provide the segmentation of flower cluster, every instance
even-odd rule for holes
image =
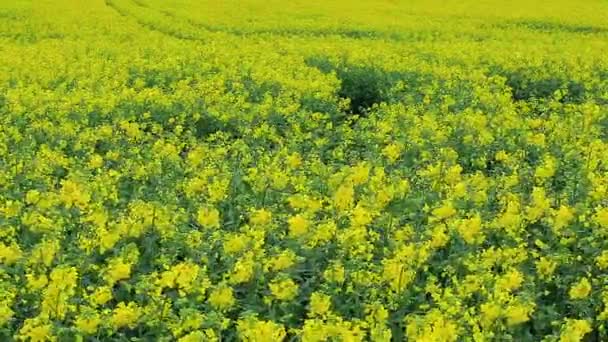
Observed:
[[[162,0],[48,1],[29,6],[27,1],[0,1],[0,341],[171,340],[184,341],[569,341],[608,340],[608,28],[604,21],[608,3],[594,0],[582,7],[573,1],[557,0],[540,9],[529,1],[341,1],[215,0],[167,2]]]

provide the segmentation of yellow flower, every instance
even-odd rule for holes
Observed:
[[[281,271],[286,269],[294,265],[296,256],[294,252],[290,250],[285,250],[276,257],[270,261],[270,268],[274,271]]]
[[[383,148],[382,153],[390,162],[390,163],[394,163],[401,155],[402,151],[402,147],[398,144],[394,143],[388,145]]]
[[[555,174],[556,168],[556,159],[550,156],[546,156],[543,161],[543,164],[538,167],[537,168],[535,172],[535,177],[542,182],[550,178]]]
[[[579,282],[572,286],[569,291],[569,295],[571,299],[583,299],[587,297],[590,293],[592,289],[591,285],[587,278],[582,278]]]
[[[433,310],[424,317],[413,315],[406,317],[406,333],[408,340],[417,341],[432,341],[453,342],[458,339],[458,326],[453,322],[445,317],[440,313],[434,310]]]
[[[352,181],[353,185],[359,185],[364,183],[368,180],[370,172],[370,166],[365,163],[361,163],[351,169],[352,173],[348,177],[350,181]]]
[[[37,190],[31,190],[26,193],[25,202],[28,204],[36,204],[40,199],[41,195],[39,191]]]
[[[541,277],[547,279],[551,277],[557,265],[557,263],[548,259],[544,257],[542,257],[536,262],[536,266],[537,272]]]
[[[555,213],[553,226],[554,230],[554,231],[558,231],[565,227],[574,219],[575,215],[573,210],[567,206],[563,205],[561,205],[559,210]]]
[[[608,250],[604,250],[600,255],[601,256],[596,257],[596,263],[599,268],[603,270],[604,269],[608,268]]]
[[[597,211],[594,217],[595,222],[599,224],[601,226],[600,227],[608,229],[608,207],[601,209]]]
[[[298,237],[303,235],[307,233],[309,226],[309,222],[306,218],[301,215],[297,215],[288,219],[289,229],[289,235],[292,237]]]
[[[490,303],[485,303],[480,306],[481,316],[481,322],[484,327],[488,327],[496,321],[500,316],[502,312],[500,305],[492,302],[488,302]]]
[[[203,178],[196,177],[186,181],[184,188],[186,194],[189,198],[193,198],[199,193],[203,192],[205,189],[207,185],[207,180]]]
[[[435,219],[439,220],[446,219],[450,217],[455,215],[457,212],[453,206],[452,202],[451,201],[447,201],[444,205],[440,207],[433,210],[432,213]]]
[[[9,301],[3,300],[5,301],[0,301],[0,326],[5,326],[14,315],[15,314],[13,310],[11,309],[10,305],[11,305]]]
[[[131,302],[126,306],[124,302],[120,302],[112,312],[112,316],[110,320],[112,325],[117,328],[128,327],[132,328],[136,326],[141,315],[141,309],[135,303]]]
[[[34,318],[32,319],[26,319],[19,333],[23,338],[25,340],[29,340],[29,342],[43,342],[56,341],[56,337],[52,334],[52,325],[49,323],[42,323],[40,318]]]
[[[529,316],[532,311],[533,311],[533,307],[520,304],[511,304],[506,308],[505,312],[505,316],[507,320],[507,325],[511,326],[519,324],[526,322],[530,319]]]
[[[89,161],[88,166],[89,168],[96,169],[102,167],[104,162],[103,157],[97,154],[93,154],[95,155],[92,155]]]
[[[240,339],[245,342],[258,342],[275,341],[280,342],[284,340],[286,336],[285,328],[281,325],[270,321],[261,321],[254,317],[247,317],[249,318],[242,319],[237,322],[237,331]]]
[[[504,162],[508,160],[509,159],[509,155],[503,150],[499,150],[495,155],[495,159],[498,161]]]
[[[358,227],[362,227],[367,225],[373,221],[372,213],[368,210],[362,206],[358,204],[355,208],[352,213],[351,222],[353,226]]]
[[[484,236],[481,232],[482,224],[481,218],[479,214],[477,214],[471,218],[463,220],[458,226],[458,231],[461,236],[466,243],[471,244],[477,244],[483,242]]]
[[[302,160],[299,154],[297,152],[290,155],[286,158],[287,165],[292,169],[298,168],[302,163]]]
[[[220,215],[218,210],[214,208],[203,207],[198,210],[196,218],[198,223],[203,227],[208,228],[220,228]]]
[[[328,242],[335,236],[337,228],[335,222],[331,221],[318,224],[311,238],[308,242],[308,247],[314,247],[320,244],[323,244]]]
[[[433,248],[439,248],[443,247],[449,242],[450,236],[446,233],[446,229],[445,225],[441,224],[434,226],[431,230],[432,235],[430,243]]]
[[[222,310],[229,308],[235,304],[235,299],[233,293],[233,289],[228,286],[220,286],[212,291],[209,297],[209,301],[212,306],[217,309]]]
[[[509,292],[518,289],[521,285],[524,279],[522,273],[516,270],[512,270],[503,276],[498,280],[496,285],[497,289],[502,290]]]
[[[253,225],[259,226],[268,225],[271,221],[272,216],[270,212],[264,209],[261,209],[253,211],[250,217],[250,223]]]
[[[72,267],[63,267],[61,266],[56,268],[51,272],[49,285],[47,287],[43,292],[43,297],[41,313],[47,317],[63,319],[72,308],[69,301],[74,294],[77,283],[78,274],[76,268]]]
[[[104,286],[96,289],[92,295],[90,297],[90,301],[92,306],[96,306],[103,305],[109,301],[113,298],[113,295],[110,287],[106,286]]]
[[[314,292],[311,296],[310,301],[310,305],[309,312],[310,316],[325,316],[328,312],[330,308],[331,304],[331,297],[319,292]]]
[[[220,179],[222,180],[215,181],[208,185],[208,190],[209,198],[210,202],[215,203],[219,202],[227,197],[227,193],[229,189],[229,179]]]
[[[344,211],[349,209],[353,206],[354,202],[354,189],[352,185],[348,184],[344,184],[340,186],[334,195],[334,205],[338,211]]]
[[[272,282],[269,286],[272,294],[274,297],[280,300],[291,300],[296,296],[298,292],[298,288],[297,284],[290,279],[282,280]]]
[[[526,137],[529,143],[538,147],[543,148],[546,146],[546,138],[544,134],[543,133],[540,133],[536,134],[531,134]]]
[[[16,262],[21,258],[22,254],[21,250],[19,246],[15,244],[9,245],[5,245],[4,243],[0,243],[0,263],[9,266]]]
[[[248,281],[253,277],[256,264],[253,259],[253,256],[250,252],[238,260],[233,267],[232,272],[230,276],[230,283],[235,284],[244,283]]]
[[[496,223],[497,227],[506,229],[508,232],[515,233],[521,228],[522,218],[519,212],[521,206],[515,201],[508,200],[507,207],[504,213],[497,217]]]
[[[27,286],[32,290],[36,291],[40,290],[46,286],[48,282],[48,278],[43,274],[39,276],[36,276],[32,274],[27,274],[26,276],[27,282]]]
[[[532,222],[536,221],[543,217],[550,208],[550,200],[547,198],[545,189],[540,187],[534,187],[531,194],[532,200],[532,206],[529,207],[527,213],[527,218]]]
[[[190,333],[178,339],[178,342],[203,342],[201,341],[210,342],[219,341],[219,339],[215,333],[212,329],[207,329],[203,330],[197,330]]]
[[[448,184],[457,184],[461,179],[461,173],[463,169],[461,165],[456,165],[449,168],[446,173],[444,179]]]
[[[121,236],[119,232],[113,231],[108,231],[104,229],[100,229],[99,231],[98,229],[98,237],[99,241],[100,251],[102,253],[113,248],[118,241],[120,240]]]
[[[161,287],[174,288],[178,288],[180,296],[183,296],[192,291],[195,285],[195,281],[199,275],[200,267],[192,262],[182,262],[173,266],[168,270],[163,272],[158,282]]]
[[[95,334],[98,328],[102,321],[98,314],[95,313],[86,317],[80,316],[76,319],[75,324],[76,328],[82,332],[86,334]]]
[[[338,262],[339,263],[335,263],[329,267],[324,271],[323,275],[326,280],[330,282],[341,283],[343,283],[345,279],[345,272],[344,268],[342,264]]]
[[[62,180],[62,186],[61,190],[60,197],[68,209],[74,206],[82,209],[85,208],[91,199],[91,195],[86,190],[83,186],[71,180]]]
[[[330,334],[330,330],[334,330],[332,326],[329,326],[324,323],[323,320],[314,318],[316,319],[309,319],[305,320],[301,336],[302,342],[323,342],[328,340]]]
[[[248,238],[240,234],[235,234],[231,235],[227,235],[225,240],[223,244],[224,252],[229,255],[234,255],[242,251],[247,247],[248,243]]]
[[[117,281],[127,279],[131,276],[131,266],[129,263],[125,263],[122,258],[116,258],[110,262],[108,267],[106,270],[104,277],[109,286],[113,286]]]
[[[588,333],[592,331],[591,325],[587,320],[567,319],[565,326],[562,330],[559,341],[562,342],[579,342],[583,340],[584,336]]]

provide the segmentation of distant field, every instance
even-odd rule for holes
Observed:
[[[608,1],[382,0],[371,1],[271,0],[44,0],[30,1],[0,0],[0,341],[608,341]]]

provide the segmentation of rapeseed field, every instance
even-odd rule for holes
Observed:
[[[324,0],[0,0],[0,341],[431,341],[608,341],[608,2],[603,0],[564,1],[520,0]]]

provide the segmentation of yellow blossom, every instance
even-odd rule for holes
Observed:
[[[72,267],[61,267],[54,268],[50,275],[50,281],[47,287],[43,292],[43,298],[41,312],[46,317],[63,319],[72,308],[73,308],[70,302],[71,297],[75,294],[75,289],[77,285],[78,274],[76,268]]]
[[[599,268],[603,270],[604,269],[608,268],[608,250],[604,250],[597,258],[596,256],[596,263]]]
[[[586,278],[582,278],[582,279],[571,287],[569,291],[569,295],[571,299],[583,299],[587,297],[590,293],[592,289],[591,285],[588,279]]]
[[[214,308],[222,310],[229,308],[235,304],[235,299],[233,293],[233,288],[226,286],[221,286],[211,291],[209,298],[209,302]]]
[[[482,242],[485,237],[481,232],[482,224],[481,218],[479,214],[477,214],[471,218],[463,220],[458,226],[458,231],[461,236],[466,243],[471,244],[476,244]]]
[[[220,215],[218,210],[214,208],[203,207],[198,210],[196,218],[198,223],[205,228],[216,228],[216,229],[220,227]]]
[[[352,185],[348,184],[344,184],[339,187],[334,195],[334,205],[338,211],[344,211],[349,209],[353,206],[354,202],[354,189]]]
[[[71,180],[66,180],[62,182],[60,198],[65,203],[66,207],[70,208],[74,206],[81,208],[81,209],[85,208],[90,201],[91,200],[91,196],[83,186],[76,182]]]
[[[327,314],[330,308],[331,304],[331,297],[319,292],[314,292],[311,296],[310,301],[309,316],[319,316],[323,317]]]
[[[254,275],[254,269],[256,265],[253,259],[253,255],[249,253],[238,259],[233,267],[232,272],[230,275],[230,281],[232,284],[236,284],[248,282]]]
[[[563,228],[567,226],[574,218],[575,214],[573,210],[567,206],[561,205],[558,211],[555,213],[553,227],[554,231],[559,232]]]
[[[453,205],[451,201],[447,201],[444,205],[433,210],[432,213],[435,219],[439,220],[446,219],[450,217],[455,215],[457,212]]]
[[[297,215],[292,217],[288,219],[289,229],[289,235],[293,237],[298,237],[303,235],[307,233],[310,224],[309,222],[304,216],[300,215]]]
[[[383,148],[382,153],[391,163],[394,163],[401,155],[402,151],[402,147],[395,143],[393,143],[388,145]]]
[[[505,291],[510,292],[517,289],[522,285],[524,278],[521,272],[517,270],[511,270],[503,276],[497,281],[497,289]]]
[[[49,323],[44,323],[40,318],[35,318],[33,319],[26,319],[22,327],[19,332],[23,339],[32,342],[53,342],[58,339],[53,335],[53,326]]]
[[[324,278],[331,282],[341,283],[344,282],[345,276],[345,271],[343,265],[340,263],[335,263],[326,269],[323,274]]]
[[[286,158],[287,165],[291,168],[293,169],[297,168],[302,164],[302,160],[299,154],[297,153],[293,153]]]
[[[605,229],[608,229],[608,207],[601,209],[597,211],[594,217],[595,222],[597,222],[600,226],[601,227]]]
[[[271,212],[264,209],[260,209],[252,212],[250,219],[251,224],[254,225],[261,226],[269,224],[271,221],[272,216]]]
[[[76,319],[75,324],[76,328],[82,332],[86,334],[95,334],[99,326],[101,325],[102,321],[101,317],[96,313],[86,316],[81,316]]]
[[[96,289],[90,296],[90,301],[93,306],[96,306],[103,305],[110,301],[113,297],[113,295],[110,287],[106,286],[104,286]]]
[[[270,261],[270,268],[274,271],[281,271],[291,267],[295,262],[296,255],[290,250],[286,250]]]
[[[533,306],[518,304],[510,304],[505,310],[505,316],[507,320],[507,324],[510,326],[520,324],[526,322],[530,319],[530,315],[533,310]]]
[[[543,161],[542,165],[536,168],[535,175],[536,178],[542,182],[549,178],[550,178],[555,174],[556,170],[556,159],[550,156],[547,156]]]
[[[242,319],[237,322],[237,331],[240,339],[245,342],[256,342],[275,341],[280,342],[284,340],[286,336],[285,328],[281,325],[270,321],[262,321],[252,317],[247,317],[249,318]]]
[[[586,334],[587,334],[593,330],[590,324],[587,320],[567,319],[567,320],[561,332],[559,342],[578,342],[582,341]]]
[[[269,286],[272,294],[276,299],[281,300],[290,300],[294,298],[298,292],[298,286],[290,278],[285,280],[281,280],[272,282]]]
[[[127,306],[124,302],[120,302],[114,309],[110,321],[113,326],[117,328],[128,327],[132,328],[137,325],[138,321],[141,316],[141,310],[136,303],[130,302]]]
[[[557,263],[545,257],[541,257],[536,263],[536,265],[537,273],[543,278],[547,279],[551,277],[557,265]]]
[[[22,255],[21,250],[19,246],[14,244],[12,245],[5,245],[4,243],[0,243],[0,263],[4,264],[4,265],[8,266],[14,263],[20,259]]]
[[[131,266],[129,263],[125,263],[122,258],[118,258],[111,261],[105,273],[104,278],[109,286],[113,286],[117,281],[127,279],[130,277],[131,271]]]

